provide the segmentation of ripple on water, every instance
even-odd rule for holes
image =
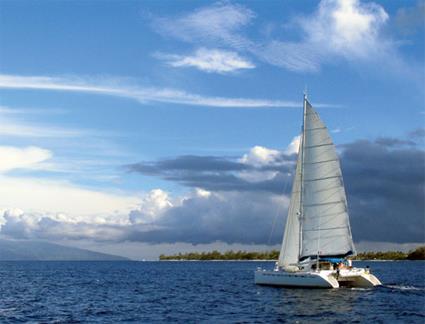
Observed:
[[[342,322],[399,322],[424,323],[424,278],[425,262],[374,262],[373,270],[385,285],[374,289],[349,288],[328,290],[289,289],[257,286],[253,284],[253,271],[259,266],[272,268],[272,263],[260,262],[0,262],[0,318],[3,323],[26,322],[70,323],[89,322],[97,323],[136,322],[209,322],[218,323],[241,322],[317,322],[325,323]]]

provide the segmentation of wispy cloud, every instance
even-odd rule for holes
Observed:
[[[184,41],[195,43],[212,40],[213,41],[227,44],[237,48],[251,45],[251,41],[241,35],[242,28],[248,25],[255,16],[254,12],[242,5],[226,3],[217,3],[210,6],[200,8],[189,14],[176,17],[154,17],[152,23],[154,29],[160,33],[167,37],[174,37]]]
[[[136,100],[141,103],[154,102],[199,106],[237,108],[300,108],[300,101],[294,101],[258,99],[238,98],[231,98],[204,96],[173,89],[162,89],[149,87],[142,87],[128,84],[115,79],[106,79],[98,80],[79,78],[53,77],[39,76],[28,76],[4,75],[0,75],[0,88],[19,89],[33,89],[57,91],[84,92],[103,95],[116,96]],[[315,107],[334,107],[335,105],[315,103]]]
[[[0,116],[0,135],[17,137],[54,138],[79,137],[90,133],[84,130],[72,129],[44,125],[24,122],[12,118],[8,118]]]
[[[67,110],[54,108],[50,109],[31,108],[25,107],[27,108],[18,107],[0,106],[0,115],[21,115],[26,114],[24,115],[31,114],[64,114],[68,112]]]
[[[384,35],[382,31],[389,17],[383,7],[372,2],[362,3],[358,0],[322,0],[315,12],[307,16],[299,16],[285,24],[302,31],[298,41],[285,40],[284,35],[265,40],[257,40],[245,36],[244,29],[255,19],[255,14],[249,9],[241,5],[235,5],[227,3],[219,3],[199,9],[186,15],[172,18],[153,18],[154,29],[161,33],[187,42],[208,45],[213,44],[231,48],[236,51],[252,55],[266,63],[297,72],[311,72],[318,71],[323,64],[331,63],[337,58],[342,58],[350,61],[373,62],[384,57],[390,60],[398,61],[394,43]]]
[[[52,152],[48,150],[42,148],[36,147],[29,147],[21,148],[10,146],[0,146],[0,156],[3,156],[0,160],[0,173],[7,172],[11,170],[18,169],[30,169],[35,168],[40,165],[40,163],[49,159],[52,157]]]
[[[166,61],[170,66],[177,67],[194,67],[202,71],[219,73],[221,74],[228,73],[243,69],[250,69],[255,68],[255,65],[245,58],[242,57],[237,53],[233,51],[228,51],[217,49],[200,48],[192,55],[187,56],[170,54],[156,54],[155,56]]]

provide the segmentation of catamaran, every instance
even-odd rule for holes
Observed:
[[[341,286],[356,287],[373,287],[381,284],[378,278],[373,275],[368,268],[354,268],[349,257],[355,255],[355,250],[350,227],[346,196],[338,155],[327,128],[304,94],[303,113],[303,123],[297,162],[288,213],[280,255],[273,271],[259,268],[255,272],[255,284],[297,287],[326,288],[337,288]]]

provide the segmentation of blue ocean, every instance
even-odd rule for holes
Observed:
[[[258,286],[254,285],[254,270],[259,266],[273,268],[272,262],[0,262],[0,323],[7,323],[154,323],[169,322],[192,323],[206,322],[215,323],[271,323],[275,322],[304,323],[425,323],[425,261],[404,261],[399,262],[355,262],[357,266],[370,266],[372,271],[380,278],[384,286],[372,289],[355,289],[343,288],[331,290],[291,289]]]

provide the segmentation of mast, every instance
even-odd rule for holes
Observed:
[[[298,260],[300,259],[302,248],[302,230],[303,208],[303,176],[304,170],[303,172],[304,164],[304,147],[305,129],[306,111],[307,93],[305,89],[304,93],[303,108],[303,117],[302,132],[300,150],[299,154],[301,154],[301,161],[300,184],[300,194],[299,219],[299,247]]]

